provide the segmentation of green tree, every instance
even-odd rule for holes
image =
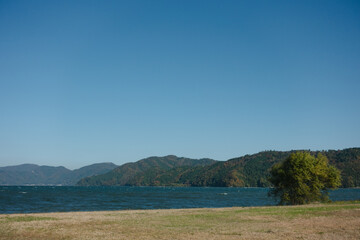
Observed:
[[[338,187],[341,183],[340,172],[333,166],[329,165],[328,160],[324,155],[319,154],[315,157],[308,152],[294,152],[283,162],[275,165],[270,169],[271,176],[269,180],[275,187],[270,191],[270,195],[277,197],[280,197],[280,205],[288,204],[295,205],[300,204],[304,204],[317,201],[329,201],[327,189],[333,189]]]

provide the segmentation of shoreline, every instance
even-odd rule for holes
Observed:
[[[21,215],[50,214],[83,213],[94,213],[101,212],[99,213],[124,212],[150,211],[170,211],[174,210],[175,211],[204,210],[208,209],[209,210],[216,210],[239,209],[246,209],[261,208],[292,207],[303,207],[310,206],[329,205],[333,205],[344,204],[342,205],[351,204],[360,204],[360,199],[358,200],[336,201],[332,201],[328,203],[321,203],[321,202],[302,205],[273,205],[251,206],[244,206],[222,207],[211,207],[179,208],[169,208],[147,209],[126,209],[104,210],[96,210],[90,211],[92,210],[66,211],[32,212],[25,212],[3,213],[0,212],[0,218],[5,215]]]
[[[110,239],[236,239],[240,238],[249,239],[294,239],[298,238],[315,239],[360,239],[360,201],[350,201],[348,202],[319,203],[307,205],[285,206],[240,207],[222,208],[159,209],[139,210],[94,211],[86,212],[65,212],[14,214],[0,214],[0,239]]]
[[[249,209],[260,208],[258,209],[265,208],[274,208],[278,207],[283,208],[290,207],[288,208],[295,207],[317,206],[324,205],[336,205],[341,204],[345,205],[350,204],[359,204],[360,209],[360,198],[359,200],[339,201],[334,201],[327,203],[314,203],[302,205],[274,205],[252,206],[244,206],[222,207],[208,207],[200,208],[202,207],[190,208],[170,208],[148,209],[127,209],[105,210],[97,210],[91,211],[87,210],[83,211],[82,210],[76,211],[65,211],[43,212],[26,212],[4,213],[0,213],[0,218],[5,215],[33,215],[50,214],[83,213],[95,213],[100,212],[98,213],[127,212],[140,212],[144,211],[145,212],[150,211],[148,212],[157,211],[180,211],[203,210],[218,210],[241,209],[245,209],[243,210]]]

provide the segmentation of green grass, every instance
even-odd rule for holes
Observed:
[[[237,210],[236,212],[241,213],[248,213],[256,215],[258,214],[265,215],[278,216],[282,216],[292,218],[300,216],[307,216],[305,215],[314,216],[324,216],[329,214],[335,211],[345,210],[358,209],[360,204],[360,201],[350,201],[348,202],[337,202],[331,203],[325,206],[307,205],[303,205],[288,207],[281,206],[275,207],[263,207]]]
[[[329,203],[332,205],[337,205],[352,204],[360,204],[360,200],[353,200],[351,201],[339,201]]]

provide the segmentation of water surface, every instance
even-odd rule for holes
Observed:
[[[0,213],[24,213],[47,212],[88,211],[120,210],[133,209],[164,209],[187,208],[212,208],[242,206],[259,206],[276,205],[277,201],[267,195],[269,188],[215,188],[193,187],[104,187],[47,186],[45,187],[27,186],[0,186]],[[360,200],[360,189],[340,189],[330,192],[330,197],[333,201],[348,200]]]

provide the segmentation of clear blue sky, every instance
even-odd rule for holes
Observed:
[[[0,0],[0,166],[30,163],[68,167],[72,169],[98,162],[110,161],[119,164],[136,161],[149,156],[162,156],[170,154],[194,158],[206,157],[222,160],[266,150],[310,149],[315,150],[338,149],[360,146],[360,1],[208,1],[170,1],[166,0],[142,1],[6,1]]]

